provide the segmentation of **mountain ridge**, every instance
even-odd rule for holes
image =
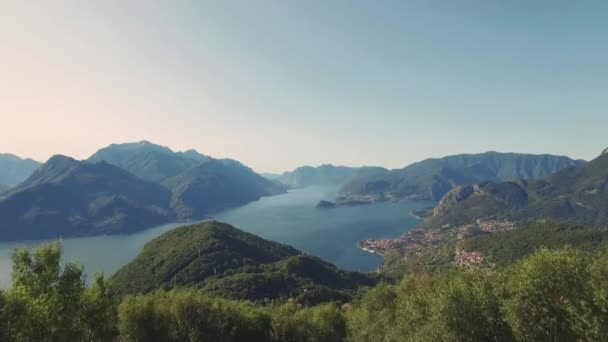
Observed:
[[[306,165],[297,168],[291,171],[283,172],[276,180],[285,185],[294,188],[313,186],[340,185],[357,176],[385,171],[387,170],[381,167],[367,166],[356,167],[342,166],[337,166],[330,164],[323,164],[316,167]]]
[[[595,226],[608,224],[608,154],[604,153],[591,161],[578,167],[567,168],[539,180],[522,180],[500,183],[489,182],[473,185],[468,185],[456,188],[443,197],[432,215],[425,224],[434,226],[448,224],[452,225],[465,224],[478,219],[489,217],[514,220],[540,220],[547,219],[562,222],[569,222]]]
[[[557,156],[546,154],[535,154],[505,153],[490,151],[486,153],[453,155],[441,158],[430,158],[407,166],[401,169],[391,170],[353,179],[340,189],[337,200],[337,204],[362,203],[369,203],[385,201],[416,200],[429,200],[438,201],[449,191],[458,185],[478,183],[484,181],[503,181],[522,178],[530,179],[539,178],[565,168],[584,164],[583,160],[574,160],[564,156]]]
[[[30,176],[41,164],[39,162],[29,158],[21,158],[13,154],[5,153],[0,153],[0,184],[2,184],[9,188],[15,186]]]
[[[0,240],[33,240],[66,236],[81,236],[132,232],[170,221],[174,218],[170,208],[170,192],[159,185],[142,180],[122,169],[107,163],[90,163],[80,162],[66,156],[54,156],[26,181],[16,188],[4,193],[0,201],[0,217],[2,217],[2,226],[0,230]]]

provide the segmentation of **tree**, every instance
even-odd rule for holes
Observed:
[[[580,332],[588,325],[586,321],[590,315],[594,300],[588,285],[592,279],[588,267],[591,259],[582,252],[569,248],[557,250],[550,250],[544,249],[514,265],[508,273],[505,292],[504,308],[507,320],[518,340],[530,340],[573,341],[581,338]]]
[[[272,315],[272,324],[274,340],[284,342],[339,342],[344,340],[346,336],[346,319],[342,313],[335,304],[329,303],[306,308],[302,308],[295,304],[291,303],[287,303],[273,308]]]
[[[13,255],[13,286],[7,294],[6,314],[9,327],[9,335],[16,341],[111,341],[114,337],[114,318],[112,300],[101,275],[97,277],[93,287],[89,290],[86,286],[82,267],[71,262],[61,266],[62,249],[59,241],[39,247],[34,253],[22,248],[16,249]]]
[[[390,341],[389,335],[391,330],[395,323],[395,313],[397,302],[397,296],[394,287],[385,283],[381,283],[364,295],[362,299],[347,311],[348,323],[348,340],[353,342],[382,341]]]

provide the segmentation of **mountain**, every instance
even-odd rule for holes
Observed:
[[[202,163],[166,180],[162,184],[172,191],[173,196],[172,205],[180,218],[200,218],[207,214],[233,207],[239,206],[258,199],[263,196],[275,195],[286,192],[282,186],[259,175],[249,168],[235,161],[229,160],[217,160],[213,159]]]
[[[350,296],[360,285],[373,286],[374,280],[363,274],[338,270],[336,267],[317,258],[304,255],[293,247],[266,240],[223,223],[212,221],[203,223],[174,229],[147,243],[142,251],[135,259],[115,273],[111,278],[113,287],[119,295],[146,293],[161,288],[166,289],[178,287],[195,287],[222,297],[256,300],[271,298],[304,297],[314,302],[323,300],[328,296],[341,298]]]
[[[40,166],[40,163],[31,159],[23,159],[11,154],[0,154],[0,184],[2,184],[6,187],[14,186],[26,179]]]
[[[211,213],[245,204],[265,196],[280,194],[285,192],[284,187],[259,175],[249,168],[234,160],[228,159],[216,159],[201,154],[193,150],[182,152],[174,152],[168,148],[143,141],[136,143],[114,144],[100,150],[88,159],[89,162],[105,161],[122,168],[143,179],[161,184],[172,192],[172,206],[176,213],[178,219],[186,219],[201,218]]]
[[[0,217],[2,221],[0,229],[0,241],[54,238],[61,236],[84,236],[88,235],[126,233],[135,231],[172,220],[173,215],[170,209],[171,193],[160,185],[144,181],[122,169],[104,162],[94,164],[77,161],[71,158],[57,155],[51,158],[21,184],[0,196]]]
[[[211,158],[201,154],[193,150],[189,150],[184,152],[174,152],[167,147],[156,145],[146,141],[143,141],[135,143],[113,144],[98,151],[87,160],[93,163],[104,161],[116,166],[120,167],[145,180],[159,182],[176,175]]]
[[[473,184],[485,181],[505,181],[517,179],[538,179],[565,168],[581,165],[584,161],[571,159],[564,156],[487,152],[479,154],[464,154],[435,159],[428,159],[410,165],[402,169],[380,172],[355,178],[341,188],[337,200],[337,204],[364,203],[370,203],[380,201],[419,200],[429,200],[438,201],[449,191],[458,185]]]
[[[581,166],[565,169],[540,180],[532,181],[521,180],[501,183],[488,182],[479,184],[457,187],[443,197],[434,211],[433,216],[428,220],[427,225],[442,225],[446,224],[455,225],[469,223],[479,218],[491,217],[500,219],[519,220],[552,220],[562,222],[570,222],[594,226],[608,225],[608,154],[604,153],[595,159]]]
[[[292,188],[298,188],[317,185],[340,185],[355,177],[361,177],[363,176],[388,171],[380,167],[358,167],[360,168],[341,166],[335,166],[330,164],[326,164],[318,167],[306,166],[300,167],[290,172],[283,173],[277,180],[281,183]]]
[[[279,180],[277,179],[281,176],[280,174],[270,173],[260,173],[261,176],[267,179],[272,180]]]

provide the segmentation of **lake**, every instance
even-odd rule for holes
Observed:
[[[241,229],[269,239],[289,244],[309,254],[315,255],[346,269],[365,271],[375,270],[383,262],[381,257],[357,249],[357,241],[373,238],[377,239],[397,237],[421,221],[411,215],[411,211],[434,205],[428,202],[383,203],[373,205],[341,207],[333,209],[318,209],[314,206],[321,200],[332,200],[336,194],[336,187],[309,187],[289,191],[287,194],[264,198],[241,207],[225,211],[215,215],[214,219],[229,223]],[[99,271],[108,276],[135,257],[141,250],[146,242],[173,228],[184,225],[184,223],[171,223],[129,235],[101,236],[63,239],[64,260],[81,263],[89,275]],[[10,287],[11,261],[9,257],[16,246],[35,247],[45,241],[0,243],[0,287]]]

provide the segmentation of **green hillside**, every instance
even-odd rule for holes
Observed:
[[[361,285],[369,286],[374,284],[374,280],[363,274],[339,270],[334,266],[315,257],[305,256],[299,251],[289,246],[262,239],[252,234],[246,233],[227,224],[211,221],[200,224],[183,227],[170,231],[147,243],[142,251],[136,258],[113,275],[111,281],[117,293],[123,295],[128,294],[147,293],[154,290],[187,287],[201,288],[206,292],[230,298],[256,300],[267,298],[297,298],[310,302],[317,302],[331,300],[348,300]]]
[[[442,198],[433,215],[427,222],[426,226],[440,226],[445,224],[456,225],[474,222],[476,219],[490,217],[501,219],[532,221],[537,220],[550,220],[596,226],[608,225],[608,154],[603,154],[592,161],[578,167],[565,169],[540,180],[532,181],[522,181],[502,183],[485,183],[460,187],[453,190]]]

